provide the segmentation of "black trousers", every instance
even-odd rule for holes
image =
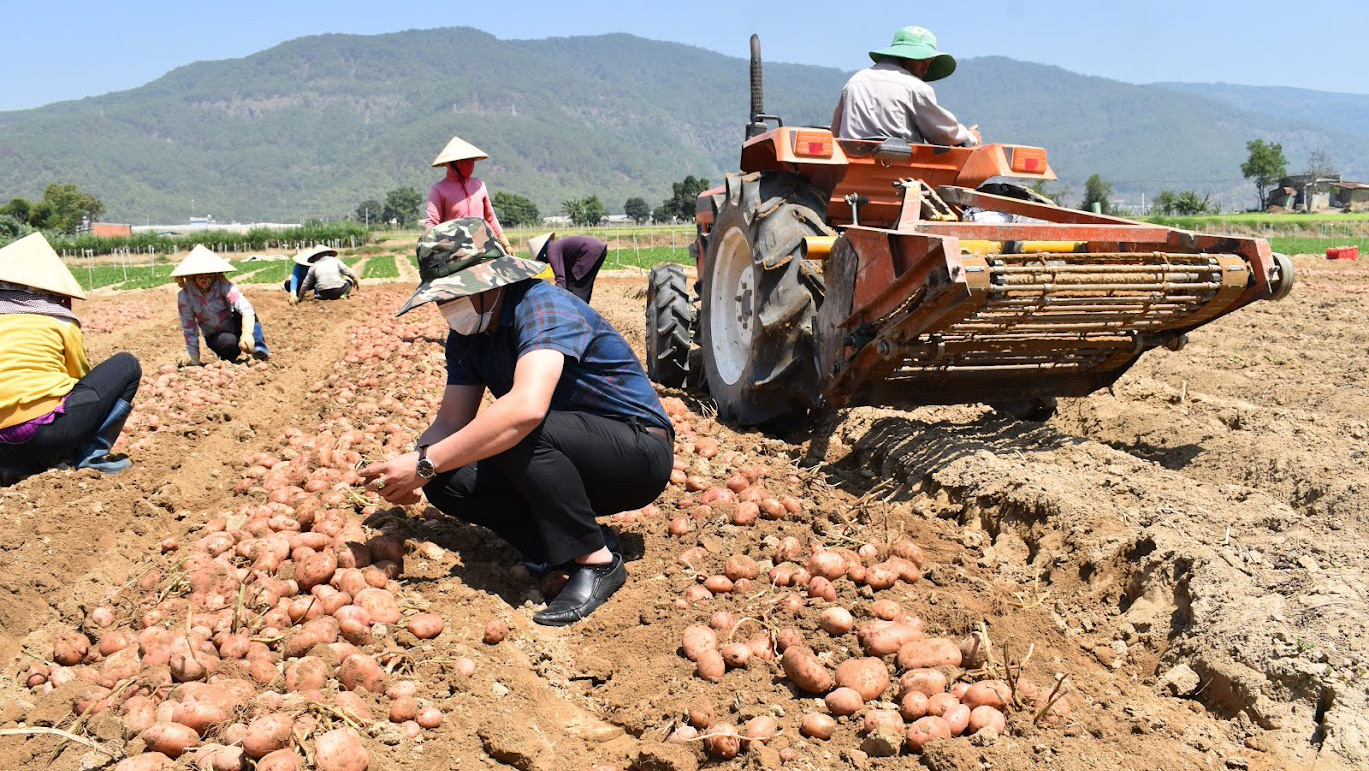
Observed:
[[[74,385],[65,402],[64,409],[51,423],[38,427],[33,438],[27,443],[16,445],[0,443],[0,465],[27,471],[38,471],[69,460],[76,448],[91,440],[118,400],[133,402],[142,372],[139,362],[130,352],[119,352],[97,365]]]
[[[239,362],[241,355],[239,344],[242,334],[243,316],[235,311],[231,313],[231,329],[206,336],[206,341],[210,349],[221,359],[231,362]],[[254,325],[253,335],[256,347],[260,349],[266,349],[261,321],[257,319]]]
[[[673,465],[673,443],[639,425],[581,412],[553,411],[519,444],[500,454],[439,475],[422,488],[429,501],[445,514],[489,528],[533,562],[560,564],[605,546],[595,518],[648,505],[666,488]]]

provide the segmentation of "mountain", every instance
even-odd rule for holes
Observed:
[[[1369,95],[1336,93],[1285,87],[1263,87],[1215,83],[1156,83],[1158,87],[1202,96],[1242,110],[1268,116],[1295,120],[1348,134],[1369,135]]]
[[[187,64],[140,88],[0,115],[0,201],[15,196],[37,198],[48,181],[73,182],[103,200],[108,221],[175,221],[208,213],[223,221],[341,218],[363,201],[405,184],[424,191],[442,175],[429,162],[452,134],[459,134],[491,155],[476,168],[491,189],[527,195],[549,214],[565,199],[597,194],[613,212],[634,195],[655,204],[669,195],[671,183],[692,174],[717,182],[736,165],[748,104],[747,61],[688,46],[621,35],[506,41],[467,27],[368,35],[323,35],[297,39],[244,58]],[[1115,185],[1119,202],[1139,190],[1192,189],[1228,197],[1227,208],[1254,203],[1253,187],[1239,177],[1248,139],[1282,141],[1291,161],[1306,156],[1301,148],[1328,147],[1347,177],[1369,177],[1367,131],[1257,106],[1240,107],[1215,96],[1156,86],[1136,86],[996,56],[964,60],[954,77],[937,83],[938,97],[966,122],[980,124],[988,140],[1045,145],[1062,180],[1064,202],[1078,201],[1086,178],[1095,172]],[[766,63],[765,108],[790,123],[826,124],[847,72],[807,65]]]

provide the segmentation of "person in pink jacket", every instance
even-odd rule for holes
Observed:
[[[465,217],[478,217],[485,220],[496,237],[510,255],[514,252],[497,219],[489,193],[484,183],[473,175],[475,161],[488,158],[487,154],[458,137],[453,137],[433,161],[433,167],[446,167],[446,177],[431,187],[428,197],[425,230],[430,230],[439,223]]]

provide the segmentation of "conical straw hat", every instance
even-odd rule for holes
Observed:
[[[325,245],[316,245],[308,249],[300,252],[294,257],[294,262],[299,265],[311,265],[320,257],[324,255],[330,255],[335,256],[338,254],[337,250]]]
[[[463,140],[459,137],[453,137],[433,161],[432,166],[439,167],[453,161],[468,159],[486,160],[489,156],[478,148]]]
[[[547,243],[555,237],[555,231],[535,236],[529,239],[529,245],[532,259],[539,260],[544,249]]]
[[[79,284],[41,233],[35,232],[0,249],[0,280],[66,296],[82,299],[87,298]]]
[[[206,274],[227,273],[236,271],[232,264],[218,256],[202,245],[196,245],[189,255],[180,262],[171,274],[172,278]]]

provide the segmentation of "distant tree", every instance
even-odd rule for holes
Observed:
[[[1287,163],[1280,143],[1265,143],[1261,138],[1247,142],[1247,147],[1249,154],[1247,161],[1241,165],[1241,172],[1245,178],[1253,180],[1256,185],[1261,210],[1267,208],[1268,190],[1286,175]]]
[[[1086,180],[1084,197],[1079,208],[1085,211],[1092,211],[1095,203],[1103,214],[1111,214],[1114,210],[1108,198],[1114,190],[1112,184],[1104,181],[1096,173]]]
[[[662,205],[655,208],[652,212],[652,220],[658,223],[663,223],[671,221],[672,215],[664,202]]]
[[[0,208],[0,215],[7,215],[12,217],[22,223],[27,223],[30,217],[32,205],[27,199],[19,197],[11,199],[6,205]]]
[[[1178,194],[1174,199],[1173,206],[1175,213],[1182,215],[1195,215],[1207,213],[1211,209],[1210,196],[1205,195],[1200,197],[1196,191],[1186,190]]]
[[[14,198],[0,210],[0,214],[6,214],[36,229],[54,230],[63,233],[75,233],[82,224],[96,221],[105,212],[103,203],[74,184],[64,183],[50,183],[45,187],[43,199],[34,203],[21,198]]]
[[[1307,167],[1303,174],[1317,178],[1335,177],[1338,173],[1331,161],[1329,155],[1323,150],[1319,148],[1309,152]]]
[[[387,192],[382,212],[382,218],[387,221],[393,220],[401,227],[406,227],[416,223],[420,216],[420,208],[424,202],[423,196],[415,189],[411,187],[402,187]]]
[[[374,199],[368,199],[360,204],[356,210],[354,217],[358,221],[370,226],[376,225],[384,221],[384,208],[382,203]]]
[[[1173,215],[1175,212],[1175,208],[1177,196],[1172,190],[1162,190],[1153,197],[1151,207],[1151,212],[1155,214],[1166,215]]]
[[[12,215],[5,213],[0,213],[0,245],[3,245],[19,237],[28,233],[30,229],[20,220]]]
[[[667,216],[663,219],[668,219],[672,217],[685,221],[691,221],[695,218],[698,195],[710,187],[707,180],[690,175],[680,182],[672,183],[672,196],[661,204]]]
[[[607,215],[606,209],[599,197],[595,195],[582,199],[571,199],[563,202],[566,213],[573,223],[579,226],[591,226],[599,224]]]
[[[541,215],[538,207],[529,199],[519,195],[501,191],[495,193],[493,197],[493,206],[501,225],[508,227],[519,227],[541,223]]]
[[[632,197],[627,200],[624,205],[624,214],[638,224],[642,224],[651,218],[651,209],[648,203],[642,197]]]

